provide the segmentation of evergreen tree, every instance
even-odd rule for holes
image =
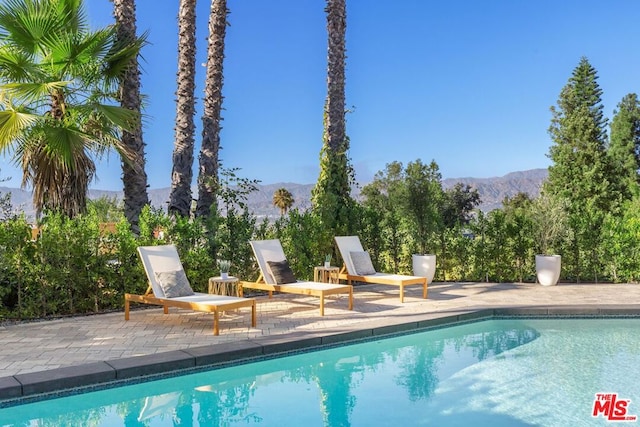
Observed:
[[[607,207],[608,173],[605,154],[607,121],[603,114],[601,100],[602,91],[597,83],[597,74],[586,58],[582,58],[568,83],[562,90],[556,107],[551,107],[553,117],[549,131],[554,143],[551,147],[549,155],[553,163],[549,168],[548,188],[551,192],[574,200],[573,207],[577,208],[581,203],[587,200],[595,201],[597,206],[603,209]]]
[[[629,201],[634,194],[638,194],[638,186],[640,183],[640,177],[637,172],[640,168],[640,103],[635,93],[631,93],[624,96],[618,106],[618,110],[614,112],[614,117],[611,124],[611,130],[610,143],[608,151],[611,165],[616,168],[616,176],[623,196]]]
[[[574,70],[566,86],[562,89],[556,107],[551,107],[552,119],[549,131],[553,144],[550,149],[549,156],[553,163],[549,168],[549,176],[544,188],[552,196],[560,197],[570,201],[568,208],[571,228],[575,231],[571,249],[576,260],[573,273],[579,281],[583,267],[587,266],[591,271],[597,271],[598,265],[596,248],[602,223],[605,215],[619,202],[621,195],[612,184],[613,169],[606,154],[606,130],[607,120],[604,116],[601,101],[602,91],[597,82],[598,77],[595,69],[584,56]]]

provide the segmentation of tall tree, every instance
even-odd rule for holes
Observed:
[[[191,185],[193,177],[194,145],[195,125],[194,121],[195,109],[196,42],[196,0],[180,0],[178,19],[178,62],[176,104],[176,119],[171,190],[168,210],[169,214],[189,217],[192,198]]]
[[[123,158],[122,165],[122,173],[124,200],[124,212],[133,233],[139,233],[139,217],[144,206],[149,204],[147,189],[147,175],[145,169],[145,158],[141,116],[140,75],[137,56],[131,58],[121,78],[120,95],[121,107],[138,112],[137,118],[131,130],[122,132],[122,142],[135,156],[132,161]],[[114,14],[117,25],[117,39],[125,44],[133,42],[137,39],[135,0],[113,0],[114,6]]]
[[[353,177],[353,172],[347,154],[349,147],[349,140],[346,134],[345,105],[345,73],[346,51],[346,0],[327,0],[326,6],[328,41],[327,94],[324,110],[324,121],[323,144],[320,156],[320,175],[312,193],[312,203],[315,211],[319,212],[326,228],[335,234],[341,234],[349,231],[350,225],[350,214],[353,204],[353,200],[350,195],[350,188]]]
[[[553,141],[549,155],[553,163],[549,168],[549,174],[545,189],[550,195],[570,200],[569,211],[570,225],[574,232],[571,250],[575,259],[575,271],[571,272],[579,278],[582,267],[586,266],[590,269],[597,268],[597,243],[604,215],[613,208],[620,199],[620,194],[612,184],[612,175],[613,171],[606,153],[606,120],[601,102],[602,91],[597,82],[598,77],[595,69],[584,56],[573,72],[566,86],[562,89],[556,107],[551,107],[552,117],[549,133]]]
[[[386,165],[385,170],[377,172],[372,182],[363,187],[361,193],[364,199],[362,204],[376,214],[375,218],[379,219],[380,239],[380,246],[377,252],[388,251],[391,265],[395,271],[399,271],[402,257],[402,249],[408,237],[403,222],[402,206],[406,197],[405,173],[402,163],[394,161]],[[377,248],[369,246],[369,251],[375,254]]]
[[[203,123],[203,138],[199,157],[198,198],[196,209],[196,216],[204,217],[208,216],[212,209],[216,209],[216,195],[219,184],[218,179],[221,120],[223,76],[223,63],[228,10],[226,0],[212,0],[209,22],[209,32],[206,71]]]
[[[279,188],[274,192],[273,199],[273,204],[280,209],[281,215],[285,215],[292,206],[295,201],[290,191],[285,188]]]
[[[608,194],[610,173],[606,152],[606,127],[607,121],[603,114],[601,99],[602,91],[597,82],[598,77],[595,68],[583,57],[571,76],[568,83],[562,90],[556,107],[551,107],[552,119],[549,132],[553,141],[549,155],[553,163],[549,168],[549,177],[546,185],[552,192],[574,200],[573,206],[576,210],[588,200],[604,211],[608,209],[612,196]]]
[[[466,225],[472,220],[472,212],[480,203],[480,196],[477,189],[473,188],[469,185],[458,182],[451,188],[445,190],[443,200],[440,206],[440,214],[442,217],[443,225],[448,228],[452,228],[458,225]]]
[[[444,197],[441,184],[441,176],[438,165],[433,160],[428,166],[419,159],[413,162],[408,163],[405,174],[406,196],[403,202],[404,209],[412,225],[413,233],[420,254],[427,254],[430,242],[434,241],[433,236],[442,220],[439,209],[443,202]]]
[[[615,175],[618,179],[620,190],[628,201],[631,196],[638,193],[638,186],[640,183],[640,176],[638,173],[640,169],[640,101],[635,93],[631,93],[624,96],[618,106],[618,110],[614,112],[614,117],[611,124],[611,130],[610,141],[608,152],[612,166],[617,168]]]
[[[135,165],[136,155],[120,141],[120,129],[134,129],[138,115],[136,111],[113,105],[121,77],[138,53],[142,43],[140,39],[119,40],[115,27],[109,27],[95,31],[89,31],[82,0],[10,0],[0,5],[0,149],[12,151],[16,162],[21,164],[23,173],[23,186],[32,185],[35,209],[48,208],[61,211],[71,217],[85,211],[88,186],[95,173],[94,156],[100,156],[113,148]]]
[[[514,271],[519,282],[523,281],[527,274],[527,270],[533,269],[533,240],[532,236],[534,231],[531,216],[531,208],[533,203],[528,193],[518,192],[515,196],[511,197],[507,196],[502,200],[507,236],[506,250],[512,255]]]

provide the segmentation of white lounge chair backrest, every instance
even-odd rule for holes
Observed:
[[[364,250],[358,236],[336,236],[335,240],[349,275],[357,275],[357,273],[353,263],[351,259],[350,252],[363,252]]]
[[[138,418],[138,422],[140,422],[154,418],[164,416],[168,418],[175,412],[178,406],[181,392],[172,392],[154,396],[149,396],[145,398],[145,403]]]
[[[272,239],[270,240],[255,240],[250,242],[252,248],[262,275],[266,283],[274,285],[277,283],[269,272],[267,261],[282,261],[287,259],[279,239]]]
[[[174,271],[183,268],[175,245],[160,245],[158,246],[142,246],[137,248],[141,259],[148,279],[156,298],[166,298],[162,288],[156,278],[156,272]]]

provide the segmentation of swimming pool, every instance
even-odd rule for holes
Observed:
[[[54,425],[91,426],[257,425],[266,426],[424,426],[576,426],[609,425],[607,405],[614,393],[620,403],[628,401],[625,416],[640,414],[640,319],[510,319],[483,321],[289,356],[258,362],[0,409],[0,426]],[[596,406],[596,393],[605,394]]]

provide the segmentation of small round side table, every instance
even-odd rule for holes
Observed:
[[[238,285],[239,279],[233,276],[229,276],[226,278],[222,278],[220,275],[215,277],[210,277],[208,283],[208,293],[211,294],[223,295],[232,296],[240,296]]]
[[[339,282],[338,276],[339,272],[339,268],[332,266],[328,267],[320,266],[316,266],[314,269],[314,282],[320,282],[338,284]]]

